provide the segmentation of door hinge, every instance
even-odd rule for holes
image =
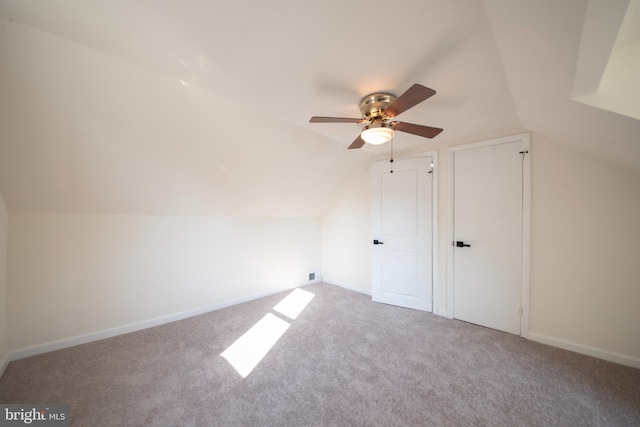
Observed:
[[[529,153],[529,151],[527,150],[522,150],[524,151],[520,151],[519,154],[522,154],[522,160],[524,163],[525,155]]]

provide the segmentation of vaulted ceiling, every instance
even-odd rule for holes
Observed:
[[[290,0],[224,2],[208,0],[159,1],[155,0],[0,0],[0,190],[10,211],[179,215],[281,216],[319,216],[337,199],[347,184],[390,148],[367,146],[360,150],[346,150],[360,130],[356,124],[308,124],[311,115],[357,117],[360,97],[378,90],[400,94],[415,82],[435,89],[438,94],[400,116],[403,121],[445,128],[433,141],[398,132],[394,141],[396,151],[428,149],[514,128],[531,130],[640,171],[640,120],[572,100],[593,85],[593,77],[601,76],[626,12],[636,6],[628,0],[612,0],[607,21],[594,11],[596,1],[422,0],[389,2],[328,0],[313,3]],[[598,49],[589,47],[593,40],[605,40]],[[576,94],[576,81],[582,74],[584,83]]]

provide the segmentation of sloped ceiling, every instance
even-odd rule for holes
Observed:
[[[509,86],[516,108],[519,122],[523,127],[584,150],[626,167],[640,170],[640,120],[579,103],[571,99],[576,77],[576,65],[581,51],[589,51],[592,39],[583,39],[583,24],[588,6],[592,3],[602,5],[598,0],[591,1],[569,0],[560,2],[546,1],[533,1],[485,0],[487,15],[497,43]],[[615,40],[620,26],[597,21],[596,26],[606,40]],[[613,10],[624,14],[628,0],[607,2]],[[609,19],[609,16],[599,15],[591,18]]]
[[[640,119],[640,51],[640,0],[614,0],[607,2],[589,1],[584,23],[572,99],[583,103],[638,119]]]
[[[415,82],[437,89],[437,95],[402,115],[401,120],[441,127],[446,130],[432,141],[399,132],[394,141],[396,151],[434,148],[444,143],[469,140],[479,135],[525,127],[640,170],[639,121],[599,110],[570,100],[587,2],[579,1],[431,0],[386,2],[328,0],[318,3],[285,0],[224,2],[205,0],[166,1],[148,0],[46,0],[35,2],[0,0],[0,190],[10,211],[182,215],[273,216],[321,216],[348,184],[389,147],[366,147],[361,150],[346,150],[360,130],[357,125],[307,123],[311,115],[358,117],[359,98],[374,91],[401,93]]]

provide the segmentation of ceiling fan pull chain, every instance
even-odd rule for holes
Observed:
[[[393,161],[394,163],[393,154],[393,143],[394,139],[393,135],[390,142],[391,152],[390,160],[391,168],[390,173],[393,173]]]

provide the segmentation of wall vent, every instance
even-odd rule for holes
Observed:
[[[312,272],[308,274],[308,281],[314,281],[315,279],[315,274],[316,276],[315,272]]]

